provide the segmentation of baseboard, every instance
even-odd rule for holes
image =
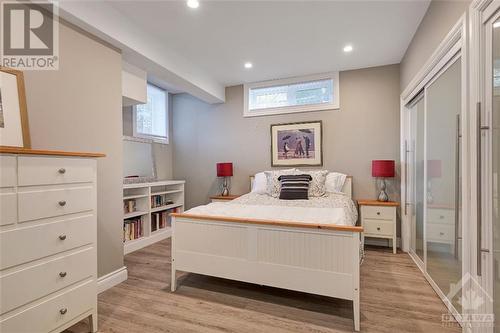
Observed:
[[[389,241],[388,239],[376,238],[367,238],[369,237],[365,238],[364,242],[366,245],[383,246],[389,246]],[[399,237],[397,237],[396,246],[397,248],[401,248],[401,238]]]
[[[101,293],[108,289],[109,289],[127,280],[128,276],[127,268],[124,266],[119,269],[109,273],[99,278],[98,277],[97,286],[98,293]]]

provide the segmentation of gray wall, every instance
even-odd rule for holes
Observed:
[[[97,205],[98,221],[98,275],[102,276],[123,266],[122,219],[122,120],[121,97],[121,54],[114,50],[65,25],[60,24],[60,67],[58,71],[25,71],[25,78],[31,139],[33,148],[99,152],[105,153],[106,157],[98,160],[98,201]]]
[[[451,1],[443,0],[433,0],[430,5],[407,50],[401,62],[401,78],[400,91],[403,91],[429,58],[447,34],[469,7],[471,0],[462,1],[458,0]]]
[[[173,138],[172,131],[173,133],[172,104],[172,96],[169,94],[169,108],[168,112],[169,122],[169,144],[152,143],[153,147],[153,152],[155,159],[157,175],[157,179],[172,179],[173,175]],[[133,136],[133,124],[132,107],[123,107],[123,135],[129,136]],[[123,163],[127,163],[127,156],[124,156]]]
[[[243,86],[237,86],[226,88],[226,104],[210,105],[186,94],[174,95],[173,100],[174,144],[174,179],[186,179],[186,204],[187,208],[206,203],[209,195],[217,193],[218,189],[215,167],[216,162],[231,161],[235,165],[231,193],[246,193],[249,189],[249,176],[257,172],[270,169],[270,124],[316,120],[323,120],[323,140],[324,168],[341,172],[354,176],[354,198],[376,198],[375,180],[371,176],[371,159],[391,159],[398,160],[399,124],[399,65],[340,72],[340,110],[261,117],[243,118]],[[391,182],[389,190],[392,199],[399,199],[399,189],[396,180]]]

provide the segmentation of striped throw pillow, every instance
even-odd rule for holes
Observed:
[[[309,184],[312,179],[311,175],[304,174],[300,175],[281,175],[278,179],[280,182],[281,187],[279,199],[288,200],[308,200],[308,196]]]

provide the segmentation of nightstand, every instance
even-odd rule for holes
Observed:
[[[217,196],[211,196],[210,198],[212,203],[215,202],[227,202],[235,199],[239,197],[241,195],[229,195],[225,196],[219,195],[215,195]]]
[[[392,243],[393,253],[396,254],[397,249],[396,226],[396,210],[400,203],[390,201],[386,202],[382,202],[375,200],[358,200],[358,204],[360,208],[360,217],[361,225],[364,229],[362,236],[362,243],[364,247],[364,238],[369,237],[387,239],[393,242]]]

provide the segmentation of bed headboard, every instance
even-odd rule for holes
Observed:
[[[352,191],[353,177],[351,176],[347,176],[343,186],[342,191],[344,193],[351,198],[352,198]],[[252,190],[254,182],[254,175],[250,176],[250,191]]]

